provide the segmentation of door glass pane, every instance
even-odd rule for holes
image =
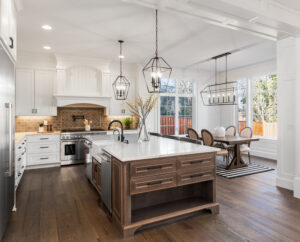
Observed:
[[[160,130],[161,134],[166,135],[174,135],[175,133],[175,97],[161,96],[160,99],[161,104],[160,107]]]
[[[255,79],[253,84],[254,88],[253,93],[253,134],[257,136],[261,136],[268,137],[277,138],[277,75],[266,75],[268,76],[263,76]]]
[[[176,91],[176,80],[174,79],[162,79],[161,82],[161,90],[162,92],[171,93],[175,93]]]
[[[247,80],[241,80],[237,81],[237,90],[239,90],[237,94],[237,98],[238,118],[238,128],[239,132],[244,128],[246,127],[247,113],[247,97],[246,93],[247,87]]]
[[[178,81],[178,94],[193,94],[193,85],[192,81],[183,80],[179,80],[181,81]]]
[[[179,97],[178,102],[179,103],[178,118],[179,134],[186,134],[187,132],[187,128],[191,128],[192,126],[192,98],[190,97]]]

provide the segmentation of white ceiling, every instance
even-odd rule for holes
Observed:
[[[124,53],[126,62],[144,64],[154,53],[154,9],[118,0],[24,0],[22,9],[18,14],[18,47],[20,51],[53,53],[97,57],[116,61],[119,51],[119,46],[118,39],[124,39]],[[159,11],[159,52],[169,64],[175,67],[194,67],[206,69],[211,69],[211,64],[193,65],[194,64],[225,52],[243,48],[248,45],[252,47],[237,53],[233,54],[229,63],[230,69],[275,58],[275,42],[263,39],[257,36],[248,33],[213,25],[201,20],[197,17],[165,11]],[[40,28],[44,24],[49,24],[54,28],[50,31],[45,31]],[[51,51],[42,50],[44,45],[48,45],[52,47]],[[210,1],[202,0],[204,4]]]

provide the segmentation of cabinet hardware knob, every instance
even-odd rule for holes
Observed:
[[[12,49],[14,48],[14,39],[11,37],[9,37],[10,43],[9,47]]]

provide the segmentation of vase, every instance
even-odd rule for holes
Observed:
[[[91,129],[90,125],[85,125],[85,131],[90,131]]]
[[[43,126],[41,127],[40,125],[39,130],[39,132],[42,133],[44,132],[44,127]]]
[[[141,121],[139,125],[139,135],[138,140],[141,142],[145,142],[150,140],[150,136],[147,130],[146,124],[145,121]]]

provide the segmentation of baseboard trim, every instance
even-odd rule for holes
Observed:
[[[294,197],[299,198],[300,198],[300,177],[295,177],[294,180]]]
[[[275,153],[266,152],[262,151],[255,150],[251,150],[250,154],[254,156],[265,158],[275,160],[277,160],[277,154]]]
[[[276,181],[276,186],[290,190],[294,191],[294,183],[293,178],[290,178],[282,177],[278,175],[277,174]]]
[[[59,167],[62,165],[59,163],[56,163],[52,164],[42,165],[26,166],[26,170],[40,169],[45,168]]]

